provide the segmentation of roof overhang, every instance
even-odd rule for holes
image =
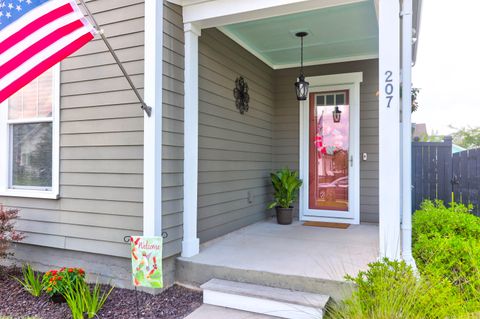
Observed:
[[[183,22],[187,24],[191,23],[202,29],[213,27],[217,27],[239,44],[261,59],[273,68],[281,68],[288,67],[287,64],[279,66],[271,63],[257,50],[249,45],[248,41],[231,32],[225,26],[266,19],[296,14],[305,12],[361,3],[370,2],[378,20],[378,14],[379,0],[260,0],[174,0],[168,1],[183,7]],[[420,25],[422,0],[413,0],[413,17],[414,40],[412,50],[413,63],[415,63],[418,44]],[[366,58],[375,58],[374,54],[352,56],[351,59],[347,58],[335,59],[325,59],[324,63],[338,62]],[[321,64],[323,61],[317,61],[311,64]]]
[[[171,2],[182,6],[184,23],[196,23],[202,28],[218,27],[230,24],[255,20],[296,13],[325,8],[366,1],[369,0],[260,0],[195,0],[168,0]]]
[[[422,0],[413,0],[413,13],[412,20],[414,33],[413,35],[414,39],[412,47],[413,52],[412,56],[412,60],[413,64],[415,64],[417,55],[418,47],[419,36],[420,32],[421,22],[422,4]]]

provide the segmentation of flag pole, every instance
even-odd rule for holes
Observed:
[[[107,38],[104,33],[103,29],[101,29],[99,25],[88,8],[84,0],[79,0],[85,9],[87,14],[91,20],[95,28],[100,35],[105,44],[112,55],[123,74],[126,79],[137,97],[141,103],[141,107],[150,118],[152,111],[152,107],[147,105],[137,89],[134,84],[130,76],[127,72],[122,63],[119,59],[116,53],[110,44]]]

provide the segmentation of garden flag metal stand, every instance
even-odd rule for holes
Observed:
[[[110,44],[107,38],[104,33],[103,29],[101,29],[99,25],[88,8],[84,0],[79,0],[82,5],[85,9],[86,13],[95,27],[96,30],[101,37],[108,49],[112,55],[123,74],[126,79],[137,97],[141,103],[141,107],[149,117],[151,116],[152,108],[145,103],[137,88],[135,86],[131,78],[124,67],[122,63],[119,59],[116,53]]]

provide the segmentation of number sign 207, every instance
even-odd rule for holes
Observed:
[[[385,79],[385,88],[384,88],[386,96],[387,101],[387,108],[389,108],[393,98],[393,93],[394,89],[392,77],[393,73],[392,71],[386,71],[385,74],[386,78]]]

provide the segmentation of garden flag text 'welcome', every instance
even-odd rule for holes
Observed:
[[[74,0],[0,0],[0,103],[57,63],[64,59],[92,40],[96,32],[92,25],[85,18]]]
[[[141,286],[151,288],[163,288],[162,255],[162,251],[163,241],[162,237],[131,236],[130,240],[131,244],[132,277],[134,286]]]

